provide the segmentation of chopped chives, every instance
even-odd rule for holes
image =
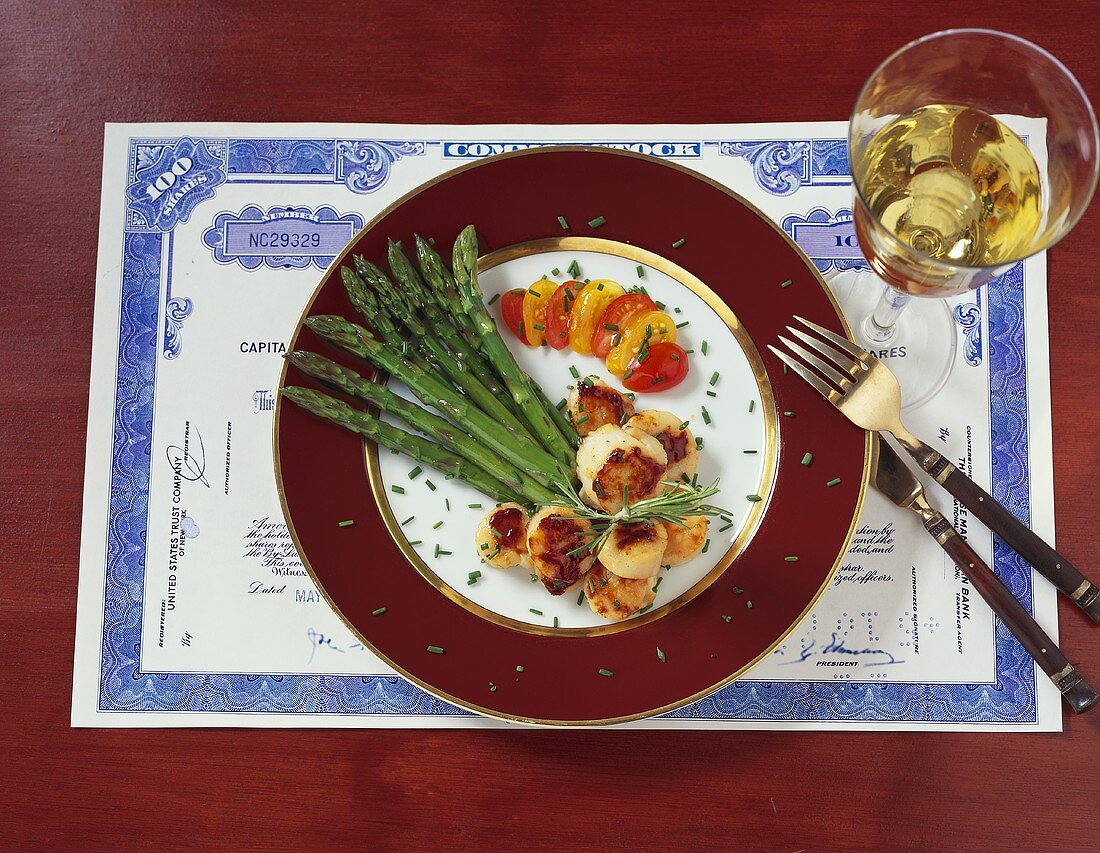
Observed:
[[[429,479],[425,479],[425,483],[430,490],[434,492],[438,489],[433,482]]]
[[[702,406],[701,409],[702,416],[705,424],[711,424],[712,421],[709,413],[705,406]]]
[[[707,396],[709,396],[713,398],[717,398],[717,393],[713,391],[709,390],[706,391]]]
[[[707,538],[701,551],[701,553],[705,554],[709,549],[710,544],[710,540],[711,539]]]
[[[578,595],[577,601],[577,605],[580,606],[583,604],[584,598],[584,593],[583,588]]]
[[[402,487],[397,485],[391,485],[391,491],[398,494],[405,494],[406,490]]]
[[[529,608],[529,612],[536,615],[540,616],[544,615],[542,611],[537,609],[531,608]]]
[[[496,293],[488,300],[488,305],[493,305],[500,297],[500,293]]]
[[[730,516],[726,515],[720,515],[719,517],[723,520],[728,522],[732,522],[733,519]]]
[[[347,520],[343,520],[338,523],[338,527],[342,528],[347,527],[354,526],[355,522],[352,518]]]
[[[684,421],[680,423],[679,428],[681,430],[685,430],[689,427],[689,423],[688,421]]]
[[[516,665],[515,669],[517,673],[521,673],[525,671],[525,669],[524,665]]]
[[[826,483],[827,487],[832,487],[841,483],[841,477],[836,477]]]
[[[489,688],[490,692],[496,692],[497,688],[497,687],[494,683],[490,682],[489,683]]]
[[[441,520],[439,521],[438,521],[433,525],[433,529],[437,529],[444,525],[442,520]]]
[[[530,573],[530,582],[533,584],[537,582],[538,580],[538,575],[535,573]]]
[[[468,508],[473,509],[482,509],[483,505],[480,503],[470,503],[472,504],[468,504]]]
[[[701,344],[701,351],[703,355],[707,355],[709,346],[707,341],[703,340]]]
[[[637,616],[643,614],[652,608],[653,604],[651,603],[646,606],[636,611]]]
[[[533,324],[533,328],[534,328],[539,331],[545,331],[545,326],[541,324]]]
[[[660,585],[663,580],[663,576],[658,576],[657,580],[654,585],[653,590],[654,592],[658,589]]]
[[[441,655],[445,653],[443,647],[432,645],[427,646],[427,651],[432,654]]]
[[[601,226],[606,223],[606,218],[601,215],[596,217],[588,222],[589,227],[593,228],[597,228]]]
[[[754,455],[758,453],[758,451],[753,449],[751,450],[745,450],[744,449],[743,454],[748,455]]]
[[[793,283],[791,279],[787,279],[780,284],[781,288],[785,288],[789,287]]]
[[[683,313],[682,312],[680,307],[675,307],[674,309],[674,313],[677,314]]]
[[[518,337],[522,340],[526,341],[525,334],[525,326],[522,320],[518,324],[517,329]]]
[[[783,374],[787,374],[788,372],[788,365],[784,362],[782,366],[782,370]]]
[[[784,557],[785,562],[799,562],[799,557],[794,555]]]
[[[560,275],[560,269],[556,267],[552,269],[551,274],[556,277]],[[567,294],[570,291],[566,291]]]
[[[704,439],[701,437],[696,437],[695,439],[697,450],[701,450],[704,445]]]
[[[748,412],[751,413],[754,411],[755,407],[755,400],[750,400],[748,407]]]
[[[642,278],[645,274],[644,268],[642,265],[638,265],[636,268],[637,277]]]
[[[578,370],[574,365],[569,365],[569,371],[572,376],[575,380],[580,378],[580,374]]]
[[[802,458],[801,465],[806,467],[810,466],[814,458],[813,454],[807,451]]]
[[[749,601],[746,601],[746,606],[749,610],[753,608],[753,603],[751,600],[747,600]]]
[[[451,509],[450,505],[449,498],[445,498],[445,507],[447,511],[450,511]]]
[[[567,402],[565,398],[563,398],[557,403],[555,407],[560,410],[566,406]]]
[[[610,331],[616,332],[620,330],[620,327],[616,324],[608,323],[604,323],[603,328]]]
[[[601,291],[604,289],[604,285],[605,284],[601,283],[597,285],[597,291]]]
[[[467,580],[467,585],[471,586],[476,584],[477,583],[477,579],[476,578],[472,578]]]
[[[372,611],[372,616],[378,616],[382,615],[386,613],[388,608],[383,606],[376,609]]]
[[[415,540],[409,542],[409,545],[414,547],[419,545],[422,544],[422,540]]]
[[[582,424],[588,420],[589,420],[590,416],[589,414],[585,414],[578,418],[573,422],[577,425]]]
[[[745,497],[751,502],[758,502],[762,501],[762,497],[757,494],[750,494]]]
[[[579,265],[575,259],[571,261],[571,262],[567,270],[574,279],[580,276],[580,269]]]
[[[419,466],[415,466],[412,470],[409,471],[408,476],[409,479],[414,479],[422,473],[423,469]]]
[[[634,372],[632,369],[628,369],[623,375],[623,380],[631,378],[631,375],[632,377]]]
[[[738,586],[734,586],[732,590],[733,593],[739,595],[743,593],[743,589]]]
[[[654,302],[658,310],[662,311],[666,311],[666,304],[658,300]]]
[[[679,329],[685,327],[689,325],[689,321],[686,320],[682,322],[675,325],[676,328]]]
[[[480,550],[488,550],[490,546],[488,542],[484,542],[479,545]]]
[[[440,549],[438,556],[449,556],[453,553],[447,550]]]
[[[564,230],[569,230],[569,226],[567,221],[562,215],[558,215],[557,220],[560,226]]]
[[[723,613],[722,618],[726,623],[730,623],[732,618],[729,614],[724,614]]]
[[[686,243],[686,238],[680,238],[672,243],[672,248],[679,248]]]
[[[559,620],[557,616],[556,615],[553,619],[553,625],[554,629],[559,627]]]
[[[405,526],[406,525],[415,519],[415,515],[413,515],[401,522],[401,526]]]
[[[718,532],[724,532],[724,531],[729,529],[734,526],[731,522],[718,529]]]
[[[614,675],[613,671],[605,668],[601,668],[598,670],[598,674],[605,677],[613,677]]]
[[[662,663],[666,662],[666,655],[664,651],[660,647],[656,647],[656,653],[657,657]]]
[[[795,416],[793,411],[785,411],[782,413],[784,417],[792,418]]]
[[[720,375],[719,371],[715,371],[710,378],[709,383],[712,387],[716,385],[719,379]]]

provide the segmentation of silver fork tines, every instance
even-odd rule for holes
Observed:
[[[835,404],[841,393],[829,386],[801,363],[784,352],[769,344],[768,349],[778,357],[792,370],[808,383],[824,397]]]
[[[813,349],[830,359],[837,366],[847,373],[849,379],[854,380],[865,367],[861,361],[852,360],[815,337],[809,335],[802,331],[791,326],[787,326],[788,331]],[[797,345],[788,344],[793,351],[802,356],[816,366],[823,364],[825,368],[832,369],[830,365],[810,354],[803,348],[794,349]],[[839,385],[843,378],[833,380]]]
[[[794,315],[794,319],[813,330],[867,367],[869,363],[870,354],[846,338],[839,335],[798,315]]]

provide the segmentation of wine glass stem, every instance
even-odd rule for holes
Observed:
[[[901,314],[911,300],[910,296],[886,285],[884,291],[875,309],[863,324],[863,331],[867,338],[876,343],[887,343],[894,337],[896,330],[896,324]]]

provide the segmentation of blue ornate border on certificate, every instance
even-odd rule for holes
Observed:
[[[157,356],[161,326],[159,301],[165,243],[174,224],[182,221],[225,180],[244,173],[282,183],[286,176],[311,176],[342,183],[355,193],[379,187],[398,158],[423,153],[425,143],[382,143],[370,154],[361,145],[341,167],[340,140],[185,140],[131,140],[129,150],[130,184],[123,257],[119,340],[106,563],[99,710],[106,712],[258,713],[469,716],[469,712],[442,701],[397,676],[156,673],[141,670],[140,658],[146,528]],[[1037,718],[1035,669],[1032,660],[1000,622],[996,622],[996,681],[991,684],[926,684],[737,682],[666,717],[704,720],[960,721],[970,723],[1028,723]],[[1026,522],[1030,521],[1023,266],[1019,264],[987,287],[993,487],[994,496]],[[841,139],[758,143],[719,143],[737,147],[721,153],[748,158],[768,190],[785,195],[808,181],[834,182],[847,171]],[[1013,551],[995,539],[993,568],[1026,606],[1031,607],[1031,570]],[[175,203],[166,211],[156,203],[175,188]],[[167,172],[159,195],[144,188]],[[356,181],[347,182],[349,165],[365,169]],[[188,191],[205,197],[189,203]]]

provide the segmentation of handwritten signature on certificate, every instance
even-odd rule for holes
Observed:
[[[852,649],[847,647],[843,638],[838,638],[837,633],[832,631],[830,641],[819,647],[816,640],[812,640],[802,648],[796,660],[782,661],[779,665],[799,664],[816,657],[820,665],[853,665],[858,662],[867,667],[900,664],[904,662],[885,649],[872,648]],[[836,655],[845,660],[841,663],[835,659],[831,662],[823,658],[830,655]]]
[[[202,437],[197,428],[193,428],[190,421],[185,421],[183,445],[173,444],[168,445],[166,449],[166,455],[169,465],[179,478],[192,482],[199,482],[209,488],[210,484],[205,474],[206,461],[204,443]],[[191,435],[194,431],[196,447],[192,448]]]

